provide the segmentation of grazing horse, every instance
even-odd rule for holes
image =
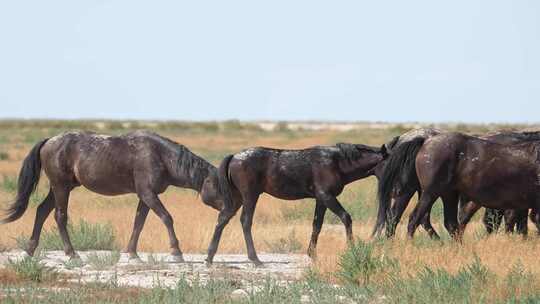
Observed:
[[[416,172],[412,171],[402,171],[403,176],[399,177],[401,179],[406,179],[410,181],[410,185],[406,188],[402,189],[395,187],[392,191],[392,196],[394,200],[391,209],[391,214],[386,232],[388,237],[393,236],[397,225],[410,200],[415,193],[421,194],[421,190],[417,182],[412,182],[417,181]],[[520,212],[512,210],[501,210],[486,208],[483,220],[486,230],[490,233],[497,229],[501,224],[503,216],[505,218],[506,228],[506,232],[514,232],[514,226],[519,233],[527,234],[527,213]],[[392,156],[394,151],[403,144],[418,138],[426,139],[443,133],[443,131],[430,128],[412,130],[391,140],[386,146],[390,157],[379,164],[375,171],[375,175],[379,179],[379,183],[383,183],[393,178],[388,176],[398,168],[391,168],[385,173],[384,169],[386,165],[396,158]],[[496,133],[488,134],[480,138],[504,145],[511,145],[540,140],[540,132],[498,132]],[[472,217],[478,209],[473,202],[467,202],[465,197],[461,197],[460,212],[463,217]],[[430,222],[429,212],[422,220],[422,225],[431,238],[439,238],[437,233]],[[384,220],[385,212],[379,212],[374,230],[373,235],[379,235],[386,224]],[[399,161],[396,165],[400,166]],[[385,186],[387,190],[389,186]]]
[[[458,133],[444,133],[427,139],[419,138],[404,144],[395,151],[390,179],[379,185],[380,204],[387,217],[391,193],[395,184],[399,184],[401,188],[416,187],[418,183],[423,192],[418,204],[412,214],[408,227],[408,236],[412,237],[418,225],[438,197],[442,197],[444,201],[445,226],[456,239],[460,239],[471,216],[464,217],[458,226],[457,216],[458,200],[460,196],[475,202],[470,214],[482,207],[506,210],[513,209],[521,212],[533,208],[535,225],[539,226],[540,192],[540,140],[516,145],[503,145],[479,138]],[[402,172],[415,172],[418,180],[399,179],[402,176],[411,176]]]
[[[70,241],[66,226],[68,217],[67,211],[70,192],[76,187],[82,186],[94,192],[108,196],[132,193],[136,193],[139,199],[133,230],[127,249],[130,258],[138,259],[136,250],[139,237],[149,210],[153,210],[163,222],[168,231],[173,262],[182,262],[183,258],[173,226],[173,219],[160,200],[158,195],[166,190],[169,185],[192,189],[200,193],[204,203],[219,211],[228,203],[222,187],[220,181],[215,167],[183,146],[151,132],[137,131],[119,136],[108,136],[87,132],[69,132],[38,142],[25,159],[19,174],[17,198],[7,211],[7,216],[1,223],[8,223],[19,219],[26,211],[31,193],[37,188],[42,167],[50,182],[50,190],[47,196],[37,209],[33,231],[26,252],[32,256],[38,245],[43,223],[54,208],[55,217],[66,254],[72,258],[79,258]]]
[[[220,212],[214,234],[208,250],[207,264],[211,264],[216,253],[223,229],[242,205],[241,221],[249,259],[257,266],[262,265],[254,248],[251,230],[253,216],[258,198],[263,193],[267,193],[279,199],[292,200],[307,198],[315,198],[316,202],[313,224],[313,230],[308,252],[309,257],[315,258],[317,242],[327,208],[340,218],[345,227],[347,240],[352,242],[352,222],[351,217],[336,198],[343,190],[345,185],[373,174],[374,167],[387,156],[384,146],[381,149],[357,144],[338,144],[334,146],[318,146],[300,150],[283,150],[260,147],[251,148],[234,155],[227,156],[223,161],[219,169],[220,179],[229,179],[233,205],[227,206]]]

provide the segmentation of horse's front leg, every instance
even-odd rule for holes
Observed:
[[[310,258],[316,259],[316,250],[318,238],[324,221],[324,217],[327,208],[322,201],[316,200],[316,205],[313,222],[313,229],[310,243],[308,249],[307,253]]]
[[[397,226],[399,223],[401,218],[411,199],[415,192],[414,190],[412,191],[408,190],[400,194],[394,198],[394,202],[391,208],[391,214],[389,214],[388,221],[386,229],[386,234],[387,238],[394,237]]]
[[[158,196],[153,192],[149,190],[141,190],[138,194],[141,201],[142,201],[151,209],[152,209],[161,220],[166,227],[168,231],[169,238],[171,251],[171,257],[170,262],[175,263],[180,263],[184,262],[182,251],[180,250],[179,243],[174,228],[173,218],[163,205]]]
[[[321,191],[316,195],[317,201],[320,201],[337,216],[340,218],[345,227],[346,233],[346,237],[349,244],[353,242],[352,223],[352,219],[350,215],[343,207],[336,198],[335,196],[326,192]]]

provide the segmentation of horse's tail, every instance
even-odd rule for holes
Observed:
[[[30,196],[35,190],[39,182],[41,170],[41,166],[40,153],[41,149],[48,139],[44,139],[36,144],[29,153],[24,160],[21,169],[19,173],[18,182],[17,195],[15,201],[6,209],[6,217],[0,221],[1,224],[10,223],[20,218],[26,210],[28,206]]]
[[[227,155],[222,161],[219,167],[218,171],[218,175],[220,194],[222,195],[224,204],[224,209],[229,210],[233,209],[233,200],[232,196],[231,185],[229,177],[229,165],[234,155]]]
[[[418,152],[426,140],[425,138],[418,138],[404,143],[395,148],[387,159],[386,164],[378,185],[378,198],[379,202],[377,220],[372,235],[374,235],[383,229],[389,219],[388,218],[392,192],[396,186],[402,191],[413,187],[417,187],[418,181],[416,174],[415,160]],[[395,227],[389,227],[386,229],[392,229]]]

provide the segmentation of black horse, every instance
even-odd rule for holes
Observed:
[[[311,241],[309,245],[308,253],[309,257],[315,257],[318,236],[321,229],[325,213],[328,208],[341,219],[345,227],[348,242],[352,241],[352,222],[351,217],[336,198],[342,191],[345,185],[373,174],[374,167],[387,156],[384,146],[380,149],[363,145],[353,144],[338,144],[334,146],[319,146],[301,150],[282,150],[260,147],[248,149],[234,155],[229,155],[223,160],[219,172],[222,179],[229,179],[233,204],[225,207],[220,213],[213,237],[208,250],[207,263],[211,264],[215,255],[223,229],[242,205],[241,221],[249,259],[256,265],[262,264],[257,256],[253,243],[251,229],[253,216],[258,198],[264,192],[281,199],[292,200],[307,198],[316,198],[316,203]]]
[[[395,232],[395,228],[399,222],[404,211],[413,195],[417,192],[420,196],[421,190],[417,181],[416,172],[412,171],[402,171],[402,176],[398,177],[403,180],[405,179],[409,181],[408,187],[403,189],[396,187],[393,189],[391,194],[394,201],[390,210],[391,216],[388,220],[387,235],[389,237],[393,236]],[[515,228],[519,233],[527,234],[527,212],[511,210],[502,210],[487,208],[482,219],[488,233],[496,231],[505,217],[506,231],[513,232]],[[396,168],[391,168],[385,173],[384,169],[387,164],[396,158],[392,156],[393,152],[403,144],[419,138],[426,139],[444,133],[440,130],[431,128],[422,128],[413,130],[391,140],[386,146],[390,157],[379,164],[375,171],[375,174],[379,180],[379,183],[384,183],[392,179],[391,172],[395,172]],[[511,145],[540,140],[540,132],[520,132],[507,131],[488,134],[480,138],[504,145]],[[472,217],[478,209],[477,205],[463,197],[460,200],[460,210],[461,218]],[[429,213],[428,212],[422,220],[421,224],[432,238],[439,238],[430,221]],[[372,235],[377,235],[381,233],[386,223],[384,219],[384,212],[379,212],[374,230]]]
[[[228,185],[223,179],[221,184],[215,167],[183,146],[151,132],[138,131],[119,136],[109,136],[86,132],[69,132],[38,142],[25,159],[19,174],[17,196],[15,202],[8,208],[7,216],[1,223],[8,223],[19,219],[27,209],[29,197],[38,185],[42,166],[50,182],[50,190],[47,196],[37,209],[33,232],[26,252],[32,256],[38,244],[43,224],[51,211],[55,209],[55,217],[65,248],[65,253],[72,258],[78,258],[70,241],[66,227],[69,195],[74,188],[82,185],[91,191],[105,195],[117,195],[129,193],[137,193],[139,200],[133,230],[127,249],[130,258],[138,259],[136,250],[139,237],[149,210],[152,209],[164,223],[168,231],[172,253],[172,262],[182,262],[183,258],[173,226],[173,219],[158,197],[170,185],[192,189],[200,193],[204,203],[217,210],[222,210],[229,197],[224,190]]]
[[[397,183],[402,190],[419,186],[423,191],[418,204],[412,214],[408,228],[408,236],[412,237],[418,225],[438,197],[442,197],[444,202],[445,226],[454,237],[460,239],[470,217],[464,217],[458,226],[457,216],[458,198],[462,197],[475,202],[476,208],[471,214],[481,206],[502,210],[513,209],[521,212],[533,208],[536,226],[540,224],[538,211],[540,207],[539,183],[540,165],[540,141],[535,141],[514,145],[502,145],[479,138],[457,133],[445,133],[425,139],[419,138],[404,144],[396,150],[389,161],[392,165],[388,175],[389,179],[379,185],[380,206],[387,217],[392,190]],[[416,172],[417,178],[409,179],[411,172]]]

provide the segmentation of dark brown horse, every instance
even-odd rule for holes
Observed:
[[[259,147],[245,150],[237,154],[227,156],[220,167],[220,174],[222,179],[228,178],[234,204],[225,208],[220,212],[214,234],[208,250],[207,263],[211,263],[216,252],[223,229],[242,205],[241,221],[249,259],[256,265],[262,264],[257,256],[253,243],[251,231],[253,216],[258,198],[263,193],[267,193],[277,198],[288,200],[294,200],[306,198],[315,198],[316,202],[313,224],[313,230],[308,252],[309,256],[314,257],[319,233],[321,229],[326,210],[329,209],[340,218],[345,227],[348,241],[352,241],[352,222],[351,217],[336,198],[343,190],[345,185],[373,174],[373,169],[386,155],[385,149],[353,144],[338,144],[334,146],[319,146],[301,150],[282,150]]]
[[[403,213],[412,197],[417,191],[420,196],[421,190],[417,182],[416,172],[412,171],[402,171],[401,179],[407,179],[410,185],[405,189],[394,188],[392,194],[393,202],[390,212],[391,215],[386,232],[388,237],[394,236],[395,228],[399,222]],[[507,232],[513,232],[515,228],[520,233],[527,234],[527,214],[525,213],[512,210],[501,210],[486,208],[483,221],[487,231],[490,233],[498,229],[504,216]],[[374,173],[382,184],[393,177],[384,175],[384,169],[386,164],[397,158],[392,157],[393,151],[403,144],[418,138],[426,139],[444,133],[442,131],[430,128],[423,128],[410,131],[400,136],[395,138],[386,145],[390,157],[379,164]],[[511,145],[540,140],[540,132],[520,132],[505,131],[485,135],[481,138],[497,143],[507,145]],[[467,202],[465,197],[461,198],[460,213],[463,218],[472,217],[479,208],[472,202]],[[429,212],[422,220],[422,225],[431,237],[438,238],[438,235],[430,222]],[[374,230],[372,235],[377,235],[381,233],[385,225],[384,214],[379,212]],[[394,171],[390,170],[385,174],[389,175],[397,169],[393,167]]]
[[[37,209],[33,232],[26,252],[32,256],[38,244],[43,223],[54,208],[59,232],[65,247],[65,253],[72,258],[78,258],[71,243],[66,227],[68,216],[67,211],[70,192],[76,187],[82,186],[94,192],[105,195],[117,195],[129,193],[137,193],[139,200],[133,230],[127,249],[131,258],[138,258],[136,250],[139,237],[149,210],[152,209],[162,220],[168,231],[173,262],[182,262],[183,258],[173,226],[173,219],[158,197],[169,185],[192,189],[200,193],[204,203],[220,211],[228,202],[222,186],[227,187],[226,181],[220,186],[217,169],[205,160],[191,152],[186,147],[156,134],[144,131],[137,131],[119,136],[108,136],[87,132],[69,132],[38,142],[25,159],[19,174],[18,185],[18,193],[15,201],[8,209],[7,216],[1,223],[9,223],[21,217],[27,208],[30,195],[37,187],[42,167],[50,182],[50,190],[47,196]]]
[[[482,206],[501,210],[512,209],[523,211],[533,209],[537,228],[540,223],[539,219],[540,198],[540,142],[536,141],[515,145],[502,145],[479,138],[457,133],[446,133],[425,139],[419,138],[402,145],[394,154],[392,179],[380,185],[379,192],[381,206],[388,216],[390,195],[395,184],[405,188],[418,183],[423,192],[419,202],[411,216],[408,228],[408,236],[412,237],[421,220],[430,209],[437,198],[442,197],[444,202],[445,227],[459,240],[470,218],[466,216],[458,226],[457,216],[458,200],[460,196],[475,202],[476,210]],[[406,172],[416,171],[418,179],[411,182],[405,178],[400,180],[401,171]]]

